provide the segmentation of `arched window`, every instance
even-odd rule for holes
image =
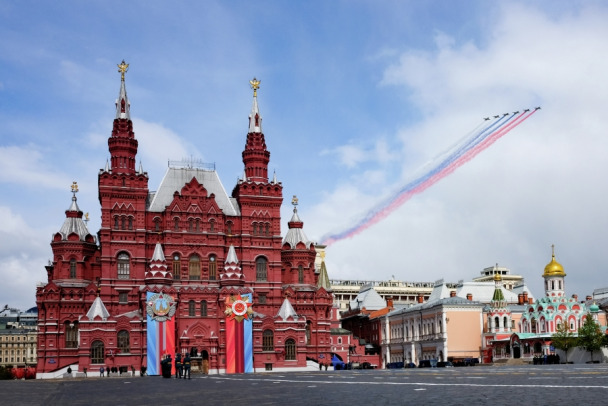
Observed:
[[[214,219],[210,219],[209,222],[209,232],[215,232],[215,221]]]
[[[76,271],[77,267],[76,266],[77,264],[75,259],[71,259],[70,262],[70,278],[76,278]]]
[[[494,327],[497,331],[498,330],[500,326],[499,323],[499,317],[495,317],[494,322],[495,323]]]
[[[179,217],[176,217],[172,220],[174,220],[174,231],[179,231]]]
[[[66,348],[78,348],[78,322],[74,322],[66,321],[65,326],[65,342]]]
[[[270,234],[270,227],[269,223],[266,223],[265,226],[265,233],[268,237]]]
[[[189,260],[189,279],[192,280],[200,280],[201,271],[200,264],[200,260],[198,255],[192,255]]]
[[[509,326],[508,324],[508,320],[506,316],[503,319],[503,326],[505,330],[508,330]]]
[[[124,230],[126,229],[126,217],[122,216],[121,219],[121,229]]]
[[[119,218],[120,217],[116,216],[114,218],[114,229],[118,230],[119,228]]]
[[[273,331],[268,329],[269,330],[264,330],[263,335],[263,351],[274,351],[274,336]]]
[[[155,218],[154,220],[154,224],[155,232],[159,232],[160,230],[160,220],[159,218]]]
[[[104,345],[102,341],[98,340],[92,342],[91,347],[91,351],[90,356],[92,365],[93,364],[103,364],[104,362]]]
[[[256,280],[259,281],[266,281],[267,279],[267,262],[266,258],[262,257],[258,257],[256,260]]]
[[[287,339],[285,342],[285,360],[296,360],[296,343],[294,339]]]
[[[117,335],[118,349],[119,349],[121,353],[130,353],[130,335],[128,331],[126,330],[120,330]]]
[[[311,337],[312,323],[309,319],[306,323],[305,332],[306,340],[306,344],[309,345],[310,343]]]
[[[194,229],[194,220],[193,218],[189,218],[188,221],[188,229],[191,233]]]
[[[303,282],[304,284],[304,272],[303,267],[304,266],[300,265],[298,267],[298,283],[302,284]]]
[[[201,317],[206,317],[207,315],[207,301],[202,300],[200,306],[200,313]]]
[[[189,314],[188,315],[193,317],[194,315],[195,317],[195,304],[194,300],[190,300],[188,303],[188,310]]]
[[[174,254],[173,256],[172,269],[173,277],[176,281],[177,280],[181,279],[181,259],[179,254]]]
[[[229,235],[233,234],[232,233],[232,223],[233,222],[230,221],[226,222],[226,233]]]
[[[253,223],[252,230],[252,234],[255,235],[257,234],[257,223]]]
[[[209,278],[210,280],[214,280],[216,279],[217,271],[217,266],[216,259],[215,255],[210,255],[209,258]]]
[[[129,216],[131,217],[128,217],[128,229],[131,230],[133,229],[133,217]]]
[[[119,254],[117,259],[118,269],[118,279],[129,279],[130,277],[130,258],[128,254],[123,252]]]

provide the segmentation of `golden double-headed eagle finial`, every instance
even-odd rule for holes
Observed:
[[[76,181],[73,181],[72,186],[71,184],[71,189],[72,193],[77,193],[78,191],[78,186]]]
[[[297,206],[298,204],[298,199],[296,195],[293,195],[292,201],[291,202],[293,206]]]
[[[125,72],[127,72],[129,65],[130,64],[125,63],[124,58],[121,63],[121,64],[116,65],[118,66],[118,72],[121,73],[121,80],[124,81],[125,76]]]
[[[261,82],[262,81],[258,80],[254,77],[253,79],[249,81],[250,85],[254,92],[254,97],[257,97],[257,89],[258,89]]]

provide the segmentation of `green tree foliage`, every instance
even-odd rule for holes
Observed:
[[[552,336],[552,345],[556,348],[564,351],[566,355],[566,362],[568,362],[568,353],[569,349],[577,346],[577,339],[574,334],[569,328],[567,323],[565,322],[558,324],[556,331]]]
[[[578,346],[579,346],[590,352],[592,362],[593,360],[593,352],[599,350],[602,346],[604,338],[604,334],[602,333],[599,325],[595,321],[590,314],[586,317],[584,324],[578,331]]]

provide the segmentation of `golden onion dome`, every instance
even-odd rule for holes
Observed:
[[[493,278],[495,282],[496,281],[501,281],[502,279],[501,275],[499,273],[495,273]]]
[[[562,276],[562,277],[566,276],[564,269],[562,265],[556,261],[554,252],[554,248],[552,245],[552,259],[550,263],[546,265],[546,266],[544,270],[543,277],[554,276]]]

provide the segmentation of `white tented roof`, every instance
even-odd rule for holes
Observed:
[[[110,315],[102,301],[98,295],[91,306],[91,307],[87,313],[87,318],[90,320],[94,320],[98,316],[105,320],[110,316]]]
[[[240,214],[238,206],[234,200],[228,196],[222,184],[216,171],[190,167],[184,168],[175,168],[169,167],[158,189],[153,197],[148,210],[151,212],[162,212],[173,200],[173,196],[175,192],[180,193],[182,188],[194,178],[206,189],[209,195],[214,194],[216,202],[225,215],[230,216],[236,216]]]

